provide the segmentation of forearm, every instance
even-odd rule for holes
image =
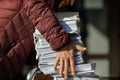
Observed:
[[[24,9],[25,9],[26,14],[33,23],[37,27],[40,32],[45,38],[49,43],[52,49],[55,50],[56,50],[67,44],[69,41],[69,37],[67,33],[65,31],[60,25],[58,21],[54,15],[54,14],[51,8],[43,1],[38,1],[34,2],[36,1],[32,1],[26,4],[25,5]]]

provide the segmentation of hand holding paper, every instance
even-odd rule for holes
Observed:
[[[70,66],[72,74],[75,75],[75,68],[74,55],[74,51],[76,50],[85,51],[86,49],[86,48],[76,44],[71,43],[69,44],[57,51],[56,52],[56,60],[54,66],[54,70],[58,69],[57,68],[57,66],[60,62],[59,76],[60,75],[61,77],[64,71],[64,78],[68,78],[68,72],[69,66]]]

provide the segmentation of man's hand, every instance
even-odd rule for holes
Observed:
[[[63,7],[68,5],[72,6],[74,4],[75,0],[61,0],[59,6],[59,7]]]
[[[64,74],[64,78],[68,78],[68,71],[70,66],[70,68],[73,76],[74,74],[75,76],[75,70],[74,57],[74,52],[75,50],[84,51],[86,50],[86,48],[76,44],[71,43],[67,45],[60,49],[61,50],[56,51],[56,60],[54,65],[54,69],[56,72],[57,66],[59,63],[60,65],[59,74],[62,78],[63,72]]]

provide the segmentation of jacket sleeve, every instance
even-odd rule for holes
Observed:
[[[38,29],[40,32],[49,43],[52,49],[55,50],[59,49],[60,48],[68,43],[69,43],[69,37],[67,33],[65,31],[60,25],[58,21],[54,15],[53,11],[52,10],[47,4],[47,3],[44,2],[44,0],[40,1],[41,0],[32,1],[34,0],[27,2],[26,2],[24,6],[24,11],[25,9],[26,14],[32,22]]]

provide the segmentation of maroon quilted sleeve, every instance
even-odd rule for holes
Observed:
[[[36,1],[26,2],[24,6],[24,10],[31,21],[33,22],[40,32],[45,38],[49,43],[50,45],[53,50],[56,50],[60,48],[66,44],[69,43],[69,39],[68,35],[65,31],[60,25],[58,21],[54,15],[53,11],[52,10],[47,4],[44,0],[40,1],[40,0],[37,1],[37,0]]]

